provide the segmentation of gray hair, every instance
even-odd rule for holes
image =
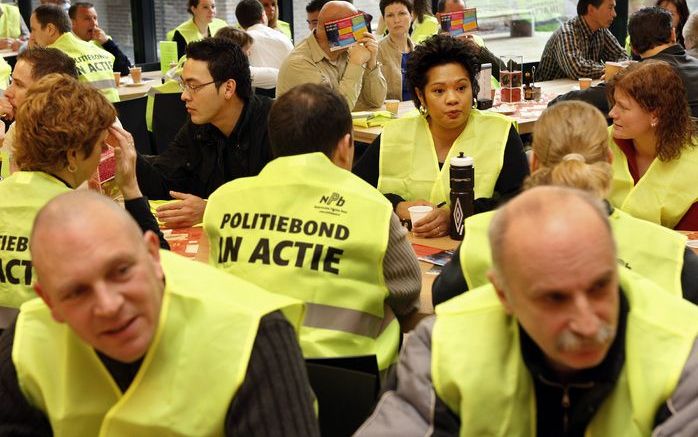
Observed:
[[[691,48],[694,49],[698,48],[698,12],[692,12],[688,18],[683,28],[683,32],[684,42],[687,48]]]

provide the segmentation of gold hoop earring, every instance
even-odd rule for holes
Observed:
[[[69,164],[67,168],[67,170],[71,173],[75,173],[77,170],[77,166],[73,164]]]
[[[419,113],[424,117],[427,117],[428,115],[428,109],[424,106],[420,105],[419,109]]]

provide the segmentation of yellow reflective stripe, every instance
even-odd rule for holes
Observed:
[[[371,338],[376,338],[380,333],[383,322],[383,318],[367,313],[346,308],[342,308],[328,305],[306,302],[306,315],[303,325],[308,327],[341,331]]]
[[[90,81],[89,84],[95,88],[98,89],[104,89],[115,88],[116,86],[115,82],[113,79],[109,80],[105,79],[105,80]]]

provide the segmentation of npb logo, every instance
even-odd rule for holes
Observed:
[[[345,202],[344,198],[338,193],[335,192],[328,196],[321,196],[320,203],[323,203],[329,206],[333,205],[334,204],[339,207],[344,206]]]

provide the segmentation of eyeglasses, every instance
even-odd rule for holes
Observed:
[[[183,92],[187,91],[191,94],[195,94],[196,93],[202,88],[208,85],[216,83],[218,81],[212,81],[207,83],[196,85],[191,84],[186,82],[180,78],[179,77],[178,82],[181,91]]]

